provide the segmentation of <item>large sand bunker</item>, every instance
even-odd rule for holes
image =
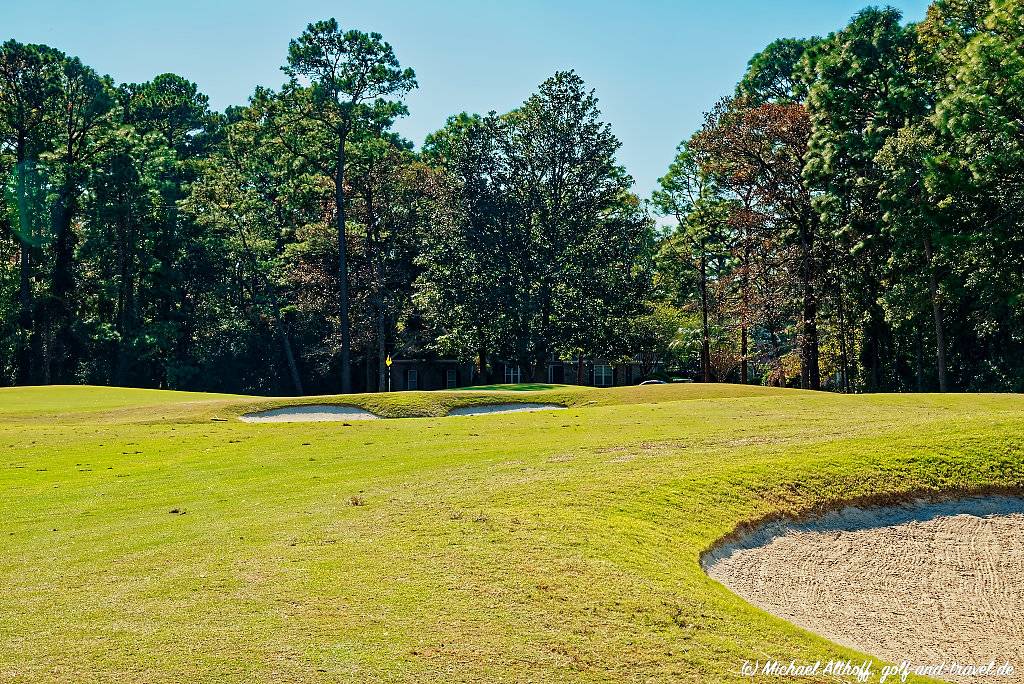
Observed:
[[[349,406],[327,405],[307,405],[301,406],[288,407],[241,415],[241,420],[248,422],[313,422],[363,420],[374,420],[380,417],[361,408]]]
[[[705,556],[704,566],[709,575],[752,604],[833,641],[887,661],[923,665],[948,663],[941,678],[958,682],[992,681],[1024,683],[1024,498],[984,497],[937,503],[917,502],[903,506],[869,509],[851,507],[807,522],[782,521],[768,524],[734,542],[722,545]],[[950,675],[949,664],[985,665],[994,660],[998,665],[1008,662],[1016,669],[1010,677]]]
[[[481,405],[456,408],[449,411],[448,416],[468,416],[483,415],[497,413],[513,413],[565,409],[566,407],[553,404],[529,403],[503,403],[501,404]]]

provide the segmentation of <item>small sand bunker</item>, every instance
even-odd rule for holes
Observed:
[[[302,406],[288,407],[246,414],[241,416],[241,420],[248,422],[262,423],[273,422],[316,422],[362,420],[377,420],[379,416],[360,408],[349,406],[327,405],[306,405]]]
[[[529,403],[505,403],[501,404],[484,405],[456,408],[451,410],[447,415],[450,416],[470,416],[491,414],[498,413],[510,413],[540,411],[551,410],[563,410],[567,407],[553,404]]]
[[[918,665],[948,664],[940,678],[956,682],[994,681],[1024,683],[1024,498],[986,497],[938,503],[917,502],[903,506],[872,509],[848,508],[807,522],[773,522],[742,538],[713,550],[702,560],[707,573],[752,604],[833,641],[890,662]],[[950,664],[986,665],[994,660],[999,666],[1008,661],[1016,670],[1011,676],[964,676],[949,672]]]

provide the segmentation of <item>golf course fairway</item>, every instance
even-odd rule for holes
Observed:
[[[739,671],[744,661],[865,658],[753,607],[704,574],[700,556],[732,533],[774,516],[811,514],[852,502],[866,504],[1024,489],[1024,398],[1010,395],[840,395],[743,386],[691,384],[599,389],[564,387],[278,399],[76,386],[0,389],[0,515],[0,682],[750,682]],[[238,419],[246,413],[302,404],[355,406],[392,420],[257,424]],[[454,408],[525,402],[566,406],[565,410],[445,418]]]

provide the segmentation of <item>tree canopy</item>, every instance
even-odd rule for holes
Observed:
[[[453,114],[417,148],[393,129],[418,81],[384,37],[326,20],[312,23],[282,50],[284,82],[277,88],[256,88],[247,102],[220,112],[186,75],[160,74],[143,83],[117,83],[55,47],[8,41],[0,46],[0,169],[4,183],[0,223],[0,384],[85,383],[278,394],[385,389],[387,356],[473,364],[473,382],[501,381],[498,364],[520,367],[523,376],[545,381],[549,362],[578,363],[577,382],[586,382],[583,360],[642,364],[645,373],[845,391],[1024,390],[1024,123],[1024,0],[934,0],[922,22],[908,24],[895,9],[869,7],[827,36],[777,39],[753,56],[731,95],[711,106],[698,130],[681,132],[675,156],[652,196],[641,200],[619,159],[620,141],[601,112],[597,95],[574,70],[557,71],[511,111]]]

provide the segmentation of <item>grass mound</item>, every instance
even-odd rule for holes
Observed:
[[[992,395],[840,396],[754,387],[690,384],[601,389],[569,387],[517,388],[280,399],[83,387],[0,389],[0,512],[6,524],[0,542],[4,610],[0,611],[0,674],[16,681],[545,681],[743,681],[738,668],[745,659],[811,660],[856,655],[749,606],[701,572],[700,554],[748,521],[830,507],[841,501],[932,492],[1024,487],[1024,398]],[[288,406],[325,403],[357,406],[377,414],[418,420],[258,425],[235,420],[244,413]],[[569,410],[484,416],[469,420],[442,419],[452,408],[521,401],[565,405]]]

